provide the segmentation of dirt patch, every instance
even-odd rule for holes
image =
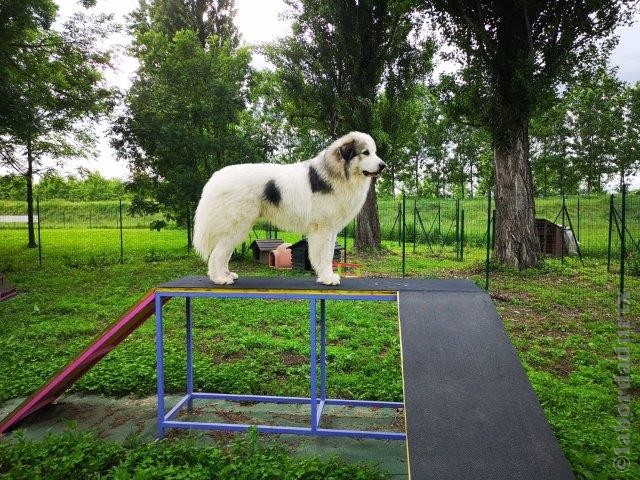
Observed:
[[[281,354],[282,363],[286,366],[294,366],[299,365],[306,364],[310,361],[306,355],[302,355],[295,352],[288,351]]]
[[[509,302],[512,298],[504,293],[500,292],[495,291],[497,292],[492,292],[491,291],[490,296],[494,301],[503,302]]]
[[[536,339],[545,336],[560,339],[566,338],[570,334],[577,334],[584,335],[588,333],[582,325],[582,320],[579,314],[551,315],[536,311],[531,306],[506,304],[497,306],[500,316],[506,324],[510,333],[520,338]]]
[[[217,364],[231,363],[242,360],[246,358],[246,352],[242,351],[235,351],[237,352],[218,353],[213,355],[212,358],[213,362]]]
[[[568,377],[572,373],[574,369],[573,358],[574,360],[574,354],[573,350],[568,349],[565,353],[563,357],[559,359],[555,362],[549,365],[541,366],[542,369],[557,376],[564,378]]]

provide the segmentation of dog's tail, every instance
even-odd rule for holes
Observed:
[[[201,200],[196,210],[194,221],[193,244],[194,248],[204,261],[207,262],[210,255],[215,245],[215,240],[210,229],[210,223],[206,217],[206,211]]]

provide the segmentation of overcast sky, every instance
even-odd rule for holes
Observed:
[[[235,22],[245,42],[250,44],[270,41],[289,32],[289,23],[283,20],[280,15],[286,8],[282,0],[236,0],[237,15]],[[632,83],[640,80],[640,56],[637,49],[640,44],[640,15],[632,27],[621,27],[615,32],[621,39],[611,58],[611,64],[618,67],[618,75],[621,80]],[[99,140],[96,160],[77,162],[67,165],[64,169],[65,173],[74,173],[80,164],[92,170],[99,170],[104,176],[125,178],[128,173],[125,162],[115,160],[115,155],[109,144],[107,133],[108,125],[106,122],[98,128]],[[115,60],[116,69],[107,73],[107,81],[125,90],[131,83],[131,78],[136,68],[136,60],[121,52]],[[94,11],[102,13],[113,13],[117,22],[124,23],[126,15],[139,4],[136,0],[98,0]],[[55,0],[59,7],[59,23],[80,8],[78,0]],[[122,51],[129,42],[129,38],[123,33],[115,36],[112,41],[114,46],[120,46]],[[259,57],[253,59],[253,65],[258,68],[265,67],[265,60]],[[635,186],[640,186],[640,179],[636,179]]]

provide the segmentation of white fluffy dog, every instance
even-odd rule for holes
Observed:
[[[376,144],[369,135],[353,131],[337,140],[313,159],[293,164],[239,164],[226,167],[214,173],[205,186],[195,215],[194,230],[194,246],[203,259],[208,262],[208,275],[215,284],[232,284],[238,275],[229,271],[228,263],[235,246],[246,238],[258,218],[266,219],[281,230],[307,234],[309,258],[321,284],[338,285],[341,279],[331,268],[337,234],[354,218],[364,204],[372,177],[377,176],[386,165],[376,154]]]

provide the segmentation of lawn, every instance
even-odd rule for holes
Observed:
[[[584,268],[573,258],[564,264],[550,259],[541,268],[519,272],[496,268],[491,277],[491,293],[552,428],[579,479],[640,478],[638,453],[640,422],[633,420],[631,467],[623,473],[613,467],[618,401],[614,379],[617,363],[614,349],[617,343],[616,305],[617,277],[606,273],[606,263],[588,257]],[[43,268],[37,268],[37,253],[22,247],[22,231],[0,230],[0,271],[5,271],[22,294],[0,306],[0,401],[31,393],[152,286],[180,276],[205,273],[204,263],[184,249],[184,237],[180,231],[127,230],[125,263],[119,264],[119,242],[114,243],[115,230],[59,230],[46,230]],[[304,395],[308,388],[307,303],[293,301],[201,300],[194,302],[196,388],[209,391],[282,395]],[[402,400],[396,308],[393,303],[332,302],[328,309],[330,395],[387,400]],[[111,395],[147,395],[155,393],[155,360],[152,325],[146,324],[112,352],[74,387],[75,391]],[[45,457],[63,445],[82,459],[95,449],[107,458],[95,470],[114,468],[110,449],[134,465],[160,455],[171,468],[174,453],[186,448],[196,459],[199,446],[112,446],[78,434],[38,443],[0,444],[0,474],[16,461],[33,466],[38,455]],[[465,262],[457,262],[449,245],[438,255],[428,254],[424,245],[414,254],[408,247],[407,274],[416,276],[467,277],[482,283],[483,248],[468,247]],[[171,302],[166,307],[167,390],[177,392],[184,390],[183,305]],[[374,276],[399,276],[401,262],[396,242],[386,242],[387,253],[379,257],[354,258],[364,264],[364,274]],[[234,457],[230,446],[221,462],[243,469],[261,455],[274,461],[284,471],[304,471],[305,466],[286,464],[284,454],[256,447],[247,455],[245,443],[243,453]],[[627,286],[631,296],[631,317],[635,326],[631,358],[640,358],[637,326],[640,279],[627,277]],[[245,275],[273,275],[277,272],[254,264],[245,256],[235,261],[234,270]],[[632,371],[631,406],[635,420],[640,414],[640,375]],[[335,467],[337,478],[357,478],[349,466]],[[358,468],[363,478],[375,478],[370,470]]]

